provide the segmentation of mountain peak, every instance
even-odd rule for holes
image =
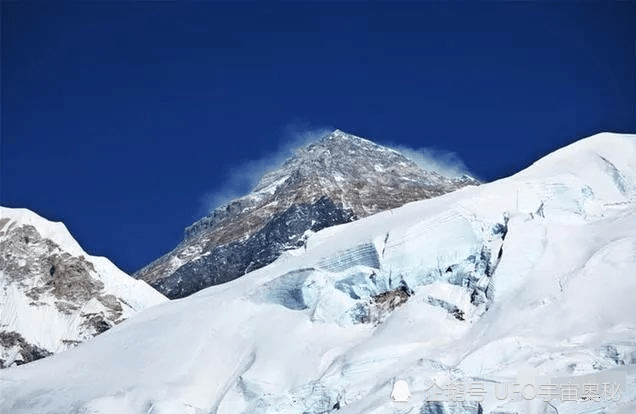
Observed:
[[[335,130],[325,137],[324,136],[323,141],[351,141],[355,143],[363,143],[363,142],[372,144],[377,145],[371,141],[366,139],[343,131],[339,129],[335,129]]]
[[[308,232],[315,232],[324,228],[358,219],[411,202],[441,195],[465,186],[479,184],[473,180],[465,178],[449,178],[432,171],[426,171],[396,151],[337,129],[318,141],[300,148],[279,168],[265,174],[251,192],[216,209],[186,229],[184,241],[171,252],[137,272],[135,276],[146,281],[163,293],[173,298],[186,296],[208,286],[226,282],[274,261],[283,251],[303,246]]]
[[[272,185],[281,186],[288,177],[312,177],[322,181],[322,187],[328,182],[339,185],[352,181],[358,182],[363,181],[374,183],[379,176],[400,175],[405,179],[415,182],[420,181],[426,174],[426,179],[435,181],[443,178],[438,173],[427,171],[418,166],[412,161],[393,149],[379,145],[369,140],[336,129],[318,141],[302,147],[279,168],[265,174],[254,189],[253,193],[273,190]]]
[[[343,146],[347,147],[361,149],[368,151],[389,151],[398,154],[398,152],[387,147],[375,143],[369,140],[343,131],[339,129],[337,129],[327,135],[317,142],[308,146],[308,148],[318,147],[323,148],[339,147]]]

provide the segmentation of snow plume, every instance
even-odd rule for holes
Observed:
[[[476,177],[469,172],[467,167],[457,154],[449,151],[427,148],[414,149],[399,145],[391,147],[415,163],[420,167],[429,171],[434,171],[444,176],[453,178],[465,175]]]
[[[253,189],[264,174],[281,166],[299,147],[308,145],[319,140],[332,132],[334,128],[314,127],[303,124],[290,124],[283,128],[281,141],[277,149],[259,158],[245,161],[229,170],[224,181],[215,189],[206,193],[201,197],[200,208],[197,219],[232,200],[248,193]]]

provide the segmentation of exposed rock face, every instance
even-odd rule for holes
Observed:
[[[209,286],[229,281],[252,270],[262,267],[274,261],[286,249],[303,246],[303,235],[306,230],[317,231],[323,228],[350,221],[353,216],[351,212],[335,206],[330,199],[324,197],[311,204],[297,204],[282,212],[277,214],[259,230],[244,241],[233,241],[226,244],[214,246],[199,258],[186,263],[175,270],[171,277],[157,280],[153,286],[161,292],[169,292],[171,297],[183,297]]]
[[[306,231],[315,232],[327,227],[355,220],[414,201],[438,196],[468,185],[478,185],[471,177],[449,178],[421,168],[394,150],[374,144],[370,141],[337,130],[318,142],[300,149],[279,169],[266,174],[252,192],[223,206],[186,228],[184,240],[172,251],[132,275],[146,281],[170,298],[184,297],[206,287],[232,280],[274,261],[285,250],[302,247]]]
[[[69,348],[108,329],[143,308],[167,300],[145,283],[130,278],[105,259],[90,257],[83,252],[62,224],[49,222],[27,210],[0,208],[0,368],[26,363]]]
[[[5,349],[15,349],[18,355],[9,360],[6,360],[0,357],[0,368],[7,368],[10,364],[21,365],[30,362],[52,355],[52,353],[29,343],[19,334],[15,332],[0,332],[0,346]]]

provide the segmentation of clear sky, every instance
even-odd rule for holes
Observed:
[[[187,227],[216,202],[248,191],[259,173],[275,165],[290,146],[333,127],[383,143],[415,149],[458,163],[483,180],[491,180],[514,173],[555,149],[600,131],[635,132],[636,19],[633,1],[585,2],[334,2],[96,2],[6,1],[2,2],[0,203],[7,207],[26,207],[50,219],[62,220],[89,253],[107,256],[124,270],[131,273],[177,245]]]

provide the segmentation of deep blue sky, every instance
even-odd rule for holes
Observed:
[[[62,220],[89,253],[107,256],[129,273],[169,250],[181,239],[184,227],[200,215],[205,194],[248,189],[243,181],[235,181],[242,168],[275,159],[278,150],[296,139],[288,132],[337,128],[384,143],[451,151],[461,158],[473,174],[487,181],[511,174],[557,148],[600,131],[636,132],[634,79],[636,50],[634,3],[630,1],[609,2],[403,3],[266,3],[98,2],[2,2],[1,77],[1,205],[28,208],[50,219]]]

